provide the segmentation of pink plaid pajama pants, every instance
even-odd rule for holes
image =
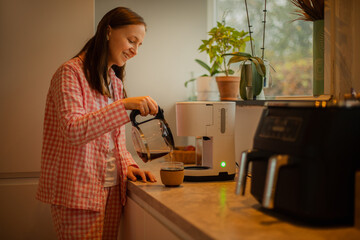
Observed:
[[[120,225],[120,221],[122,209],[120,198],[119,186],[115,186],[113,187],[105,188],[104,208],[99,212],[88,210],[67,208],[59,205],[51,205],[51,212],[56,232],[59,240],[76,239],[97,239],[116,240],[118,235]]]

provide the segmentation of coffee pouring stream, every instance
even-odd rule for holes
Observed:
[[[133,110],[130,114],[130,118],[132,125],[132,138],[135,149],[138,155],[145,163],[149,161],[153,160],[166,155],[170,153],[174,147],[174,141],[172,133],[164,117],[164,111],[158,106],[158,113],[153,118],[147,119],[141,122],[136,121],[136,117],[141,114],[139,110]]]

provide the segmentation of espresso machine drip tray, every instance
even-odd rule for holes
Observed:
[[[203,170],[210,169],[210,167],[204,166],[189,166],[185,167],[185,169],[192,170]]]
[[[228,174],[228,172],[219,172],[217,173],[213,171],[210,167],[204,166],[186,166],[188,167],[184,167],[186,173],[190,173],[193,175],[185,175],[184,177],[184,181],[193,182],[217,181],[222,181],[233,180],[235,176],[235,174]]]

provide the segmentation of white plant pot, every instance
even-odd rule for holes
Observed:
[[[202,76],[204,77],[199,77],[196,79],[197,93],[197,100],[202,101],[214,101],[219,100],[219,93],[215,77]]]
[[[257,96],[256,97],[257,100],[265,100],[264,88],[263,88],[260,94]]]
[[[272,85],[270,85],[271,81],[270,68],[270,64],[268,60],[264,59],[264,64],[266,68],[266,72],[265,76],[267,78],[265,79],[263,88],[268,88]]]
[[[197,92],[197,100],[200,101],[215,101],[219,100],[219,92]]]

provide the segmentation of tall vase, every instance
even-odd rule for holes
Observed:
[[[324,20],[317,20],[313,22],[313,94],[314,96],[318,96],[324,94]]]

